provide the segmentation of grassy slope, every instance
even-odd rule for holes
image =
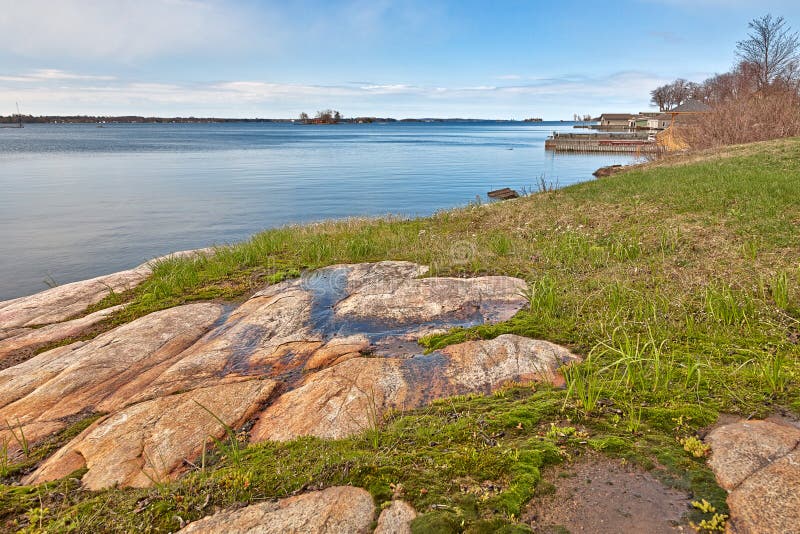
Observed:
[[[780,408],[800,412],[799,285],[800,215],[800,140],[787,140],[697,155],[690,159],[660,163],[613,177],[504,203],[460,209],[417,220],[355,220],[267,231],[207,259],[166,261],[156,269],[153,277],[131,294],[110,296],[101,306],[128,299],[132,304],[114,320],[120,323],[149,312],[191,300],[214,298],[237,299],[264,285],[312,268],[342,262],[405,259],[429,264],[436,275],[509,274],[529,280],[531,308],[504,324],[456,331],[424,340],[428,348],[509,332],[560,342],[587,357],[585,363],[567,371],[568,391],[514,387],[493,396],[451,399],[409,414],[391,416],[381,427],[343,441],[302,440],[240,449],[229,445],[203,470],[152,490],[113,490],[97,493],[76,491],[74,479],[36,488],[0,486],[0,521],[11,525],[80,530],[174,531],[179,522],[211,513],[214,507],[285,496],[302,489],[349,483],[370,489],[379,505],[399,491],[424,514],[416,523],[420,531],[496,530],[501,523],[513,529],[523,503],[535,494],[540,467],[577,456],[590,447],[656,468],[664,479],[724,509],[724,493],[716,487],[703,459],[688,453],[680,442],[714,420],[720,411],[759,416]]]

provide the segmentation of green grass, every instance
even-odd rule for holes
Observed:
[[[103,530],[164,532],[177,529],[176,515],[187,521],[213,512],[215,506],[287,496],[294,492],[337,484],[354,484],[368,489],[380,505],[401,485],[404,495],[423,515],[415,522],[415,531],[489,531],[516,527],[522,504],[533,496],[542,467],[580,456],[588,448],[629,459],[646,467],[660,466],[659,477],[726,512],[724,497],[704,463],[681,445],[723,412],[759,416],[781,408],[800,410],[800,315],[797,306],[800,283],[800,157],[800,139],[733,148],[655,164],[612,177],[502,203],[470,206],[419,219],[350,220],[269,230],[235,246],[219,247],[212,257],[161,261],[148,280],[131,292],[111,297],[95,308],[130,302],[110,323],[119,324],[156,310],[195,300],[240,300],[259,288],[325,265],[357,261],[408,260],[430,265],[432,275],[506,274],[527,279],[529,306],[509,321],[427,337],[421,342],[429,351],[462,341],[512,333],[562,343],[587,359],[566,372],[566,390],[513,388],[493,396],[457,398],[403,416],[395,415],[360,437],[338,441],[307,439],[243,448],[236,460],[210,458],[205,469],[154,490],[112,490],[96,493],[75,491],[70,479],[38,488],[0,486],[0,520],[13,529],[40,522],[45,530]],[[563,436],[549,428],[566,420],[577,432]],[[493,481],[502,490],[487,494],[480,487],[482,482]]]

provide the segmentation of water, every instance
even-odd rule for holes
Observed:
[[[626,154],[601,155],[546,154],[543,141],[553,130],[572,131],[571,123],[472,123],[415,123],[320,126],[242,123],[212,124],[110,124],[101,129],[93,125],[29,125],[22,129],[0,129],[0,301],[46,289],[45,280],[61,284],[125,269],[164,253],[242,240],[258,230],[290,223],[359,215],[426,215],[440,209],[463,205],[497,187],[535,188],[541,177],[562,186],[590,179],[593,171],[601,166],[632,161]]]

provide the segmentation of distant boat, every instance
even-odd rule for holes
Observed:
[[[22,121],[22,116],[20,112],[18,102],[16,105],[17,111],[16,115],[17,121],[17,125],[11,124],[5,125],[7,124],[0,125],[0,128],[22,128],[24,127]]]

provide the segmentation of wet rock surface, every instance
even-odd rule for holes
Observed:
[[[257,293],[231,313],[224,322],[210,331],[156,381],[149,395],[161,395],[186,388],[187,376],[195,383],[202,379],[214,384],[222,376],[265,376],[280,380],[292,388],[302,379],[303,373],[332,365],[365,353],[374,353],[387,356],[399,353],[408,357],[407,346],[426,334],[459,326],[470,326],[509,319],[528,302],[521,295],[524,281],[507,277],[486,277],[470,279],[440,278],[419,279],[428,269],[409,262],[382,262],[373,264],[334,266],[318,270],[303,278],[278,284]],[[425,304],[420,298],[421,294],[439,304]]]
[[[202,533],[207,534],[228,534],[249,533],[272,534],[339,534],[344,533],[363,534],[370,533],[375,511],[371,495],[363,489],[350,487],[332,487],[321,491],[311,492],[277,501],[248,506],[239,510],[221,512],[189,524],[179,532],[186,534]]]
[[[706,438],[706,442],[711,446],[712,454],[709,463],[720,485],[729,492],[728,501],[730,516],[728,523],[728,532],[741,534],[767,532],[800,532],[800,438],[800,427],[785,421],[754,420],[737,422],[716,428]]]
[[[46,461],[27,480],[37,482],[62,477],[81,467],[89,468],[82,482],[91,490],[116,485],[146,486],[178,475],[210,436],[219,437],[222,427],[209,411],[233,428],[254,421],[250,441],[283,440],[305,435],[341,437],[367,429],[389,409],[411,409],[442,397],[473,392],[490,392],[509,382],[541,381],[562,384],[557,368],[577,358],[565,349],[552,344],[507,334],[492,340],[464,342],[423,356],[417,340],[430,333],[509,319],[528,303],[522,295],[525,282],[510,277],[422,278],[428,268],[405,261],[333,266],[264,289],[237,307],[211,303],[190,304],[156,312],[104,333],[95,338],[50,350],[0,371],[0,421],[8,421],[33,444],[93,413],[106,414]],[[41,295],[3,304],[6,331],[15,333],[0,341],[0,347],[40,333],[67,332],[103,317],[103,313],[36,329],[25,325],[61,317],[52,310],[53,298]],[[10,429],[0,430],[0,438],[11,442],[11,456],[18,455]],[[33,302],[42,302],[42,310],[28,309]],[[74,288],[58,295],[73,295]]]
[[[326,438],[340,438],[375,427],[388,409],[408,410],[424,405],[435,399],[472,392],[489,393],[507,383],[539,381],[558,384],[562,380],[557,372],[558,367],[575,360],[575,356],[557,345],[513,335],[503,335],[493,340],[461,343],[430,354],[403,358],[354,358],[309,376],[302,386],[283,395],[264,411],[250,434],[253,441],[275,440],[280,441],[308,435]]]

